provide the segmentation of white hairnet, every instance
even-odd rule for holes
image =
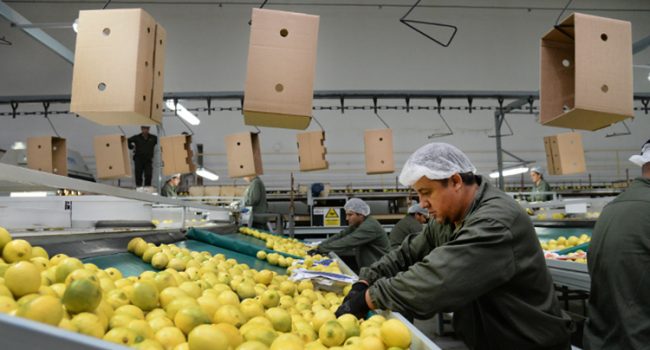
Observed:
[[[348,200],[344,206],[345,211],[352,211],[359,214],[366,216],[370,215],[370,208],[367,203],[366,203],[362,200],[358,198],[352,198]]]
[[[428,216],[429,214],[427,209],[423,208],[417,203],[415,203],[409,207],[407,213],[410,214],[418,213],[423,215]]]
[[[647,141],[642,147],[641,154],[639,155],[634,155],[629,158],[630,161],[639,166],[643,166],[646,163],[650,162],[650,140]]]
[[[409,157],[404,166],[399,177],[399,182],[406,186],[411,186],[421,178],[426,177],[431,180],[437,180],[446,179],[457,173],[475,173],[476,169],[464,153],[454,146],[446,143],[431,143],[421,147],[417,150]]]
[[[535,172],[541,175],[544,175],[544,171],[543,167],[539,166],[534,166],[530,168],[530,172]]]

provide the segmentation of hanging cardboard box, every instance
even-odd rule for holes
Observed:
[[[233,178],[257,175],[263,174],[261,154],[258,134],[247,132],[245,133],[234,134],[226,136],[226,140],[228,168],[229,177]]]
[[[29,137],[27,140],[27,164],[28,168],[64,176],[67,176],[67,154],[66,139],[57,137],[45,136],[40,137]]]
[[[251,125],[305,130],[309,126],[312,113],[313,91],[319,22],[319,16],[297,13],[264,9],[253,9],[247,68],[247,75],[244,92],[245,96],[243,110],[245,125]]]
[[[377,174],[394,173],[393,146],[392,129],[376,129],[374,130],[365,130],[364,135],[365,152],[366,174]]]
[[[163,164],[163,175],[168,176],[179,173],[183,174],[195,172],[196,167],[193,161],[193,152],[191,148],[192,138],[190,135],[174,135],[170,136],[160,137],[161,153]]]
[[[300,170],[303,171],[311,171],[328,169],[328,163],[325,157],[327,151],[324,145],[325,135],[324,131],[313,131],[311,132],[297,133],[297,141]]]
[[[115,135],[108,135],[96,136],[94,139],[94,148],[97,174],[97,178],[102,179],[113,179],[131,176],[131,161],[129,153],[126,136],[119,134]]]
[[[95,10],[79,11],[79,30],[77,34],[70,110],[99,124],[106,125],[142,125],[159,124],[162,119],[163,102],[162,98],[164,75],[164,52],[166,44],[166,32],[148,13],[141,9],[117,9],[115,10]]]
[[[208,187],[213,187],[211,186],[190,186],[189,189],[189,195],[192,197],[197,197],[210,196],[209,194],[205,194],[208,192]]]
[[[576,132],[572,132],[544,137],[544,141],[547,160],[548,173],[551,175],[567,175],[585,172],[586,168],[584,152],[581,135]]]
[[[597,130],[634,116],[633,106],[632,54],[631,26],[630,22],[576,13],[570,16],[541,39],[541,56],[540,121],[543,125],[588,130]]]

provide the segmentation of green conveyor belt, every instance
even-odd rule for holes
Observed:
[[[586,234],[591,237],[593,228],[553,228],[539,227],[535,227],[538,237],[540,241],[545,242],[551,239],[556,239],[561,236],[568,238],[570,236],[581,236],[582,234]]]
[[[175,245],[195,251],[207,251],[214,255],[219,253],[223,254],[228,258],[232,258],[236,260],[240,263],[245,263],[251,268],[258,270],[266,269],[274,271],[280,274],[286,274],[286,269],[278,266],[272,265],[265,261],[260,260],[254,257],[218,247],[194,240],[188,240],[175,243]]]

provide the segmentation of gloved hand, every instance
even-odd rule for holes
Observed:
[[[243,207],[245,208],[241,208],[240,211],[242,213],[247,213],[249,212],[249,208]]]
[[[359,292],[354,294],[350,299],[346,301],[336,310],[335,314],[337,318],[344,314],[352,314],[359,319],[365,318],[366,314],[370,311],[365,299],[365,289],[363,292]],[[351,293],[347,295],[350,296]]]
[[[369,287],[368,283],[365,281],[358,281],[352,285],[351,289],[345,297],[342,304],[348,301],[357,294],[361,293],[365,294],[365,292]]]
[[[319,252],[318,253],[318,248],[314,248],[306,252],[308,255],[312,256],[318,254]]]

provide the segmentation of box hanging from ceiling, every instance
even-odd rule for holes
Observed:
[[[319,16],[297,13],[264,9],[253,9],[247,68],[247,75],[245,84],[243,112],[245,125],[250,125],[304,130],[309,126],[312,114],[313,92],[319,22]]]
[[[148,13],[141,9],[116,9],[79,11],[79,30],[77,34],[70,111],[103,125],[143,125],[160,124],[162,120],[166,32]]]
[[[259,175],[263,174],[259,137],[256,133],[248,132],[228,135],[225,140],[227,152],[228,170],[229,177],[233,178]]]
[[[377,174],[394,173],[393,144],[392,129],[375,129],[373,130],[365,130],[364,134],[365,154],[366,173],[370,175],[373,174]]]
[[[160,137],[161,152],[161,156],[163,163],[163,175],[168,176],[179,173],[181,174],[194,173],[196,169],[196,167],[193,161],[193,152],[191,147],[192,141],[192,137],[189,135],[173,135],[173,136]]]
[[[66,139],[57,137],[46,136],[40,137],[29,137],[27,140],[27,164],[28,168],[51,173],[58,175],[67,176],[68,172],[67,165],[67,152]]]
[[[632,56],[631,22],[576,13],[571,15],[542,38],[540,56],[540,122],[544,125],[594,131],[634,116],[633,104]]]
[[[324,131],[314,131],[310,132],[305,132],[296,134],[297,140],[298,154],[300,169],[302,171],[327,170],[329,165],[326,159],[326,155],[327,151],[324,145],[325,135]]]
[[[567,175],[571,174],[582,173],[586,171],[586,166],[581,134],[574,132],[560,134],[544,137],[544,142],[547,161],[548,175]]]
[[[131,176],[131,160],[129,156],[127,141],[126,136],[119,134],[109,135],[96,136],[94,139],[94,148],[97,174],[97,178],[102,179],[113,179]]]

